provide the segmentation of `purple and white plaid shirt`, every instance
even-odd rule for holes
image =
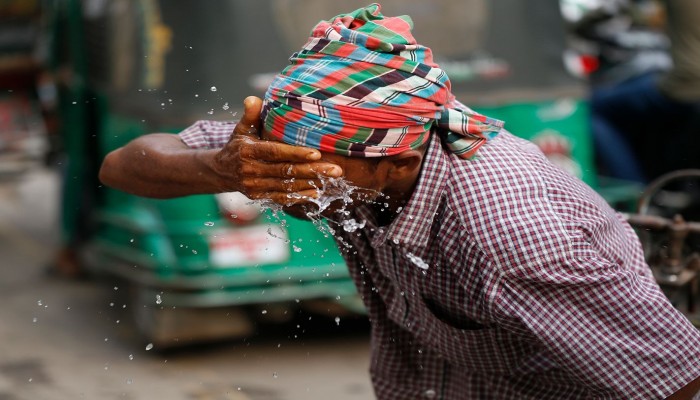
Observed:
[[[632,228],[591,189],[550,163],[534,144],[504,132],[481,149],[477,160],[463,160],[445,153],[438,140],[432,140],[424,161],[421,176],[410,201],[389,226],[379,227],[369,205],[357,209],[353,218],[368,221],[363,230],[339,233],[352,248],[342,250],[372,322],[372,347],[371,375],[378,399],[662,399],[700,375],[700,332],[672,306],[655,282],[644,260],[638,239]],[[182,140],[192,147],[220,147],[227,141],[234,124],[202,121],[181,133]]]

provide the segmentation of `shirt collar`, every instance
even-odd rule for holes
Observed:
[[[370,222],[367,227],[375,230],[374,234],[370,235],[372,247],[378,247],[388,240],[394,243],[414,247],[424,248],[428,243],[430,231],[448,179],[450,167],[449,159],[441,145],[441,141],[433,138],[430,142],[423,161],[420,176],[410,199],[406,205],[398,214],[393,222],[387,227],[376,227],[374,218],[369,218],[369,208],[360,210],[357,215]]]

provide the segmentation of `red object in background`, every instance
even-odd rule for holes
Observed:
[[[570,49],[564,51],[563,58],[566,69],[574,76],[581,78],[587,78],[600,67],[600,62],[598,57],[594,55],[583,53]]]
[[[589,75],[594,72],[599,68],[600,64],[598,58],[592,55],[582,54],[580,57],[580,62],[582,70],[585,75]]]
[[[230,222],[237,225],[243,225],[251,223],[257,220],[262,213],[262,208],[260,204],[255,202],[239,192],[227,192],[215,195],[219,208],[223,216]]]

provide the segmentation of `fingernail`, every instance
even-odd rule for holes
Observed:
[[[332,167],[327,171],[327,175],[330,176],[334,177],[338,177],[342,175],[342,169],[338,167]]]
[[[312,152],[308,154],[307,155],[307,159],[310,160],[317,160],[321,158],[321,157],[320,153],[316,152]]]

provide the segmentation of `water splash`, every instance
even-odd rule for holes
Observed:
[[[341,222],[342,228],[343,226],[344,231],[351,233],[364,228],[366,224],[366,221],[357,222],[355,219],[346,219]]]
[[[328,177],[318,174],[318,181],[322,183],[320,187],[313,185],[316,189],[316,197],[306,196],[296,193],[290,193],[286,196],[290,200],[287,206],[291,206],[301,200],[308,205],[304,211],[305,216],[311,221],[316,228],[326,236],[335,236],[338,228],[350,233],[363,229],[366,225],[366,220],[357,221],[351,217],[351,211],[347,208],[358,201],[363,201],[361,197],[366,196],[368,203],[375,203],[370,199],[384,195],[373,190],[352,185],[349,181],[341,177],[339,178]],[[284,211],[284,206],[267,199],[262,200],[251,200],[251,204],[255,204],[259,207],[270,211],[273,219],[282,223],[286,218],[280,213]],[[340,245],[346,248],[350,248],[353,246],[336,236]],[[329,211],[340,218],[324,218],[329,216]],[[269,235],[276,237],[269,229]]]
[[[428,270],[430,267],[428,263],[427,263],[421,258],[410,252],[406,254],[407,258],[412,262],[419,268],[423,270]]]

